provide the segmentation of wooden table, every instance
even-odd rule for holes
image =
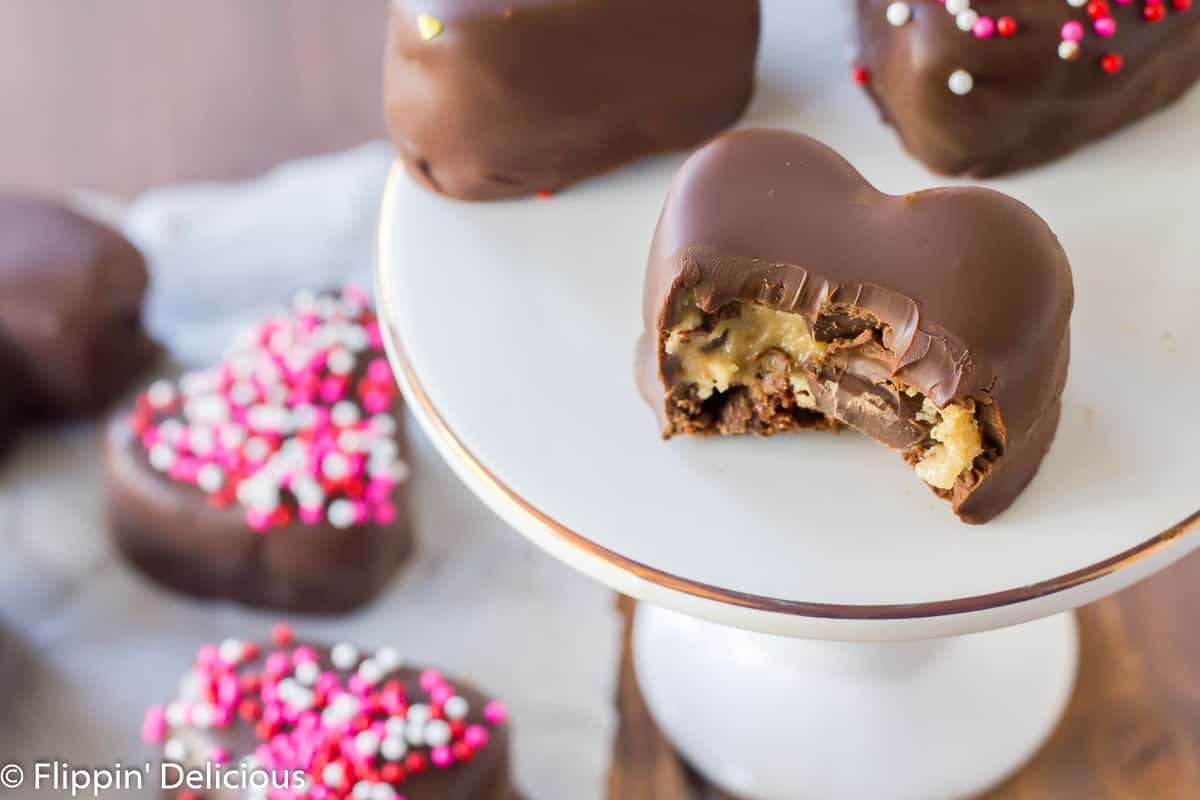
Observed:
[[[341,148],[381,135],[380,64],[388,0],[0,0],[0,184],[52,192],[80,186],[126,195],[172,180],[245,177],[293,157]],[[1083,665],[1075,698],[1051,743],[1025,770],[992,795],[992,800],[1099,799],[1165,800],[1200,797],[1200,636],[1194,636],[1192,615],[1200,604],[1200,558],[1192,558],[1146,583],[1082,611]],[[626,652],[619,696],[621,727],[614,754],[610,795],[615,800],[717,800],[719,795],[700,786],[659,735],[639,698]]]

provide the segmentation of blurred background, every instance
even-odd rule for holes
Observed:
[[[387,0],[71,0],[0,0],[0,178],[7,187],[51,192],[80,187],[131,197],[144,189],[179,180],[244,178],[294,157],[343,149],[384,135],[380,97],[382,53],[388,12]]]

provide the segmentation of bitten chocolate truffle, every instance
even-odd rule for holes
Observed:
[[[663,435],[767,434],[849,426],[902,453],[920,477],[967,522],[984,523],[1006,509],[1033,478],[1055,435],[1068,365],[1073,288],[1069,262],[1053,233],[1035,213],[1014,199],[983,189],[938,189],[899,197],[880,194],[837,154],[813,139],[782,131],[757,130],[728,134],[699,151],[682,167],[673,182],[650,253],[644,300],[645,331],[639,345],[639,386],[659,417]]]
[[[379,327],[364,292],[351,288],[340,293],[298,294],[290,311],[270,317],[245,332],[216,367],[184,373],[178,381],[158,380],[139,396],[132,411],[114,417],[109,426],[105,459],[112,533],[119,550],[146,575],[172,588],[201,597],[223,598],[254,606],[317,613],[346,612],[367,603],[386,584],[413,548],[406,494],[408,473],[401,401],[382,348]]]
[[[386,118],[398,154],[415,178],[435,191],[470,201],[552,192],[646,155],[695,146],[736,122],[752,95],[760,22],[759,0],[398,0],[393,4],[385,77]]]
[[[165,788],[165,798],[193,797],[197,800],[229,800],[267,797],[352,798],[370,800],[521,800],[511,781],[509,731],[505,706],[466,683],[435,670],[414,668],[399,649],[387,646],[371,651],[345,641],[329,647],[296,643],[289,628],[277,625],[269,645],[234,639],[203,647],[170,703],[148,709],[141,734],[147,742],[160,747],[167,787],[189,775],[203,790]]]
[[[1200,15],[1189,0],[1137,0],[1133,2],[1067,2],[1063,0],[1009,0],[1005,2],[917,0],[858,0],[858,76],[888,122],[895,126],[907,149],[933,170],[942,174],[995,175],[1050,161],[1176,101],[1200,76]]]
[[[38,200],[0,194],[0,351],[0,377],[8,377],[3,361],[20,370],[23,380],[5,384],[7,392],[20,393],[23,415],[38,420],[103,412],[157,356],[157,349],[144,333],[141,323],[141,306],[149,275],[142,255],[120,234],[60,206]]]

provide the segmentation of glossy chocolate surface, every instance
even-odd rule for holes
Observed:
[[[15,370],[25,379],[5,385],[20,392],[25,415],[37,419],[96,414],[106,409],[159,354],[141,327],[141,304],[149,277],[141,254],[120,234],[60,206],[38,200],[0,193],[0,351],[0,378]]]
[[[1143,2],[1106,4],[1117,31],[1112,36],[1099,36],[1086,7],[1075,8],[1062,0],[1008,0],[1004,3],[975,0],[975,10],[993,20],[1006,15],[1016,23],[1016,33],[981,38],[956,26],[956,19],[936,0],[908,0],[912,19],[895,26],[886,17],[891,0],[858,0],[858,64],[868,72],[867,89],[886,121],[895,126],[908,151],[938,173],[983,176],[999,174],[1050,161],[1174,102],[1200,78],[1200,9],[1175,10],[1171,2],[1162,2],[1162,20],[1146,21]],[[1083,35],[1074,58],[1066,61],[1059,54],[1064,24],[1079,23]],[[962,97],[949,90],[950,75],[960,69],[973,76],[973,89]]]
[[[758,0],[521,0],[398,0],[393,6],[385,70],[386,115],[393,142],[411,174],[429,188],[462,199],[483,200],[553,191],[649,154],[694,147],[739,119],[752,94],[760,17]]]
[[[805,316],[819,339],[849,334],[838,315],[871,320],[879,335],[842,340],[835,359],[841,391],[889,380],[920,391],[940,407],[968,399],[977,404],[989,458],[976,460],[977,480],[956,486],[950,498],[957,513],[968,522],[984,522],[1007,508],[1033,477],[1055,434],[1069,357],[1068,323],[1073,305],[1073,283],[1066,255],[1045,222],[1023,204],[993,191],[978,189],[939,189],[902,196],[880,194],[837,154],[811,138],[783,131],[755,130],[726,134],[691,157],[674,179],[649,256],[644,302],[645,331],[639,345],[639,386],[670,437],[667,407],[675,379],[670,357],[660,357],[666,331],[677,323],[685,293],[693,293],[702,312],[714,313],[734,302],[749,302]]]

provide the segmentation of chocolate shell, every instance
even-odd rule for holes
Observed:
[[[966,452],[965,468],[936,490],[966,522],[986,522],[1008,507],[1034,476],[1056,432],[1068,364],[1073,285],[1067,257],[1049,227],[1025,205],[988,189],[938,189],[899,197],[880,194],[835,152],[807,137],[782,131],[756,130],[725,134],[690,158],[675,177],[650,252],[644,298],[645,331],[639,343],[639,386],[658,416],[664,434],[771,433],[848,425],[900,451],[921,471],[922,460],[953,449],[949,443],[937,452],[936,423],[960,419],[976,435],[976,452]],[[730,352],[749,345],[740,374],[729,369]],[[712,367],[716,377],[704,387],[693,376]],[[767,336],[752,326],[773,325]]]
[[[6,385],[21,393],[25,414],[38,420],[102,413],[159,354],[141,326],[141,306],[149,276],[142,256],[121,234],[55,204],[18,196],[0,195],[0,337],[10,359],[15,359],[26,380]]]
[[[866,87],[887,122],[894,125],[908,151],[938,173],[991,176],[1051,161],[1175,101],[1200,78],[1200,12],[1189,3],[1149,2],[1074,5],[1060,0],[1008,0],[1003,3],[978,1],[957,15],[947,13],[947,4],[933,0],[858,0],[858,61]]]
[[[261,796],[245,786],[250,783],[277,788],[326,786],[329,797],[404,798],[408,800],[521,800],[511,780],[510,732],[503,706],[461,680],[401,663],[400,653],[393,647],[365,653],[348,643],[327,646],[296,644],[262,646],[234,639],[201,650],[194,670],[183,678],[177,698],[148,711],[142,734],[144,739],[160,747],[169,783],[189,773],[209,786],[216,771],[227,772],[226,786],[200,793],[202,800],[247,800]],[[200,690],[204,680],[218,686],[215,699],[206,700]],[[183,797],[182,792],[169,788],[162,793],[167,798]]]
[[[481,200],[550,192],[650,154],[693,147],[736,122],[752,95],[760,22],[759,0],[398,0],[393,5],[385,72],[386,115],[392,140],[412,176],[431,189],[460,199]]]
[[[402,405],[377,336],[377,325],[362,296],[347,292],[345,301],[332,294],[297,302],[296,311],[259,324],[219,367],[186,373],[178,382],[158,381],[139,397],[132,411],[114,416],[107,433],[105,464],[111,533],[120,552],[145,575],[180,592],[273,609],[317,613],[347,612],[368,603],[384,588],[414,548],[407,498],[407,468]]]

